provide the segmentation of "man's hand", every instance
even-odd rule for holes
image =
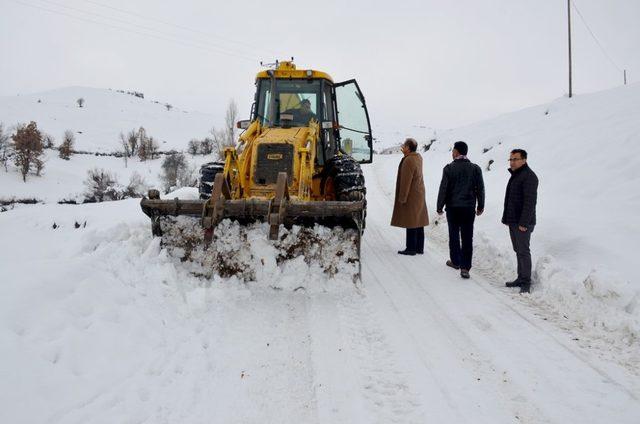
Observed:
[[[485,210],[483,209],[477,209],[476,214],[478,216],[482,215],[483,211]]]
[[[518,228],[521,232],[525,232],[527,231],[527,227],[522,226],[518,226]]]
[[[438,215],[443,215],[444,212],[441,210],[437,210]]]

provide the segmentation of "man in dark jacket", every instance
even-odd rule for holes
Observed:
[[[527,151],[520,149],[513,149],[510,155],[510,170],[511,176],[507,185],[504,204],[504,210],[501,223],[508,225],[513,248],[517,257],[517,268],[518,276],[516,280],[506,283],[506,287],[520,287],[520,293],[528,293],[530,289],[532,264],[530,250],[530,238],[536,224],[536,211],[538,180],[537,176],[529,167],[527,163]]]
[[[468,146],[465,142],[459,141],[454,144],[452,152],[453,161],[444,167],[437,202],[437,213],[442,215],[445,205],[449,232],[449,241],[450,259],[446,262],[447,266],[461,270],[461,277],[468,278],[472,263],[473,237],[473,228],[476,215],[481,215],[484,209],[485,195],[482,173],[480,167],[467,159]]]

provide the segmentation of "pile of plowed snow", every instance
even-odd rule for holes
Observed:
[[[205,244],[203,229],[199,219],[183,216],[162,221],[163,243],[171,257],[179,259],[192,274],[207,278],[237,278],[245,282],[259,282],[259,284],[281,289],[301,289],[322,290],[327,285],[335,285],[337,280],[355,282],[358,274],[357,233],[353,230],[345,230],[338,227],[333,229],[318,225],[311,228],[294,225],[291,229],[281,226],[278,240],[268,240],[269,228],[268,223],[252,223],[245,226],[226,218],[217,225],[210,245]]]

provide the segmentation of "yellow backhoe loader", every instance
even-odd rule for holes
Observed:
[[[224,161],[205,164],[200,171],[200,200],[161,200],[158,190],[152,190],[141,202],[142,210],[151,218],[153,235],[159,236],[176,220],[171,218],[184,215],[198,218],[202,226],[204,244],[212,243],[217,225],[224,219],[236,220],[242,223],[259,220],[269,223],[269,239],[277,241],[280,226],[297,224],[309,227],[316,224],[351,229],[356,232],[358,259],[360,240],[365,224],[366,206],[364,177],[359,164],[371,163],[373,155],[370,123],[364,97],[355,79],[335,84],[327,73],[311,69],[298,70],[292,61],[283,61],[257,74],[255,96],[250,120],[238,122],[238,127],[244,129],[236,146],[224,149]]]

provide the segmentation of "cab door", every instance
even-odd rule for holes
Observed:
[[[338,137],[341,149],[360,163],[371,163],[373,154],[371,128],[367,109],[364,97],[355,79],[353,79],[339,83],[334,84],[334,89],[335,109],[337,113],[338,131]]]

